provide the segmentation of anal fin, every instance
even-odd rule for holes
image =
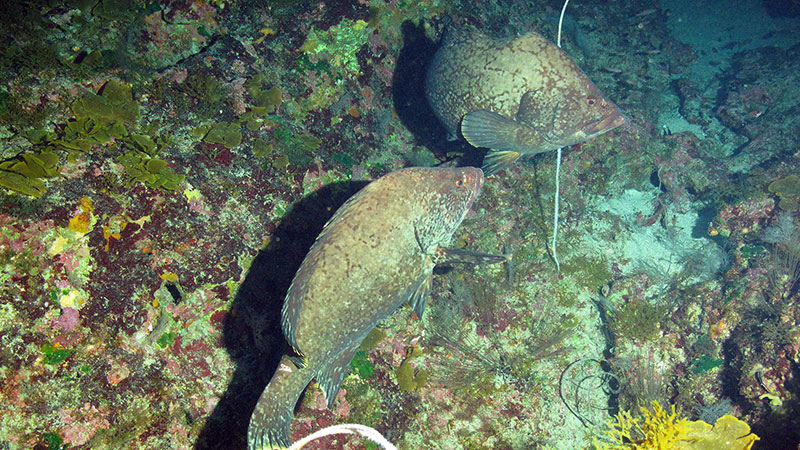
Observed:
[[[514,164],[520,157],[521,153],[514,151],[504,151],[490,150],[484,158],[482,169],[486,177],[490,176]]]
[[[355,344],[350,347],[346,348],[333,357],[329,363],[316,376],[318,384],[325,395],[328,408],[331,408],[342,382],[344,378],[349,372],[350,364],[354,356],[365,336],[361,336],[361,338],[355,340]]]

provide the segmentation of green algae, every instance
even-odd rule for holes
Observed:
[[[174,190],[184,181],[184,176],[177,174],[162,160],[155,157],[171,143],[171,135],[164,135],[153,138],[145,134],[128,131],[128,126],[136,128],[139,117],[139,106],[133,98],[130,85],[111,79],[105,83],[98,94],[90,93],[74,101],[70,108],[75,117],[68,119],[58,134],[35,128],[19,135],[31,143],[36,151],[23,152],[0,163],[0,186],[36,198],[43,196],[47,190],[43,180],[61,175],[58,152],[66,152],[68,161],[73,161],[81,154],[87,153],[98,147],[106,147],[110,145],[120,145],[130,150],[117,158],[123,165],[130,178],[154,188]]]
[[[157,339],[156,343],[159,347],[164,348],[169,347],[174,341],[177,336],[177,334],[173,332],[166,332]]]
[[[765,252],[766,248],[762,245],[756,244],[747,244],[743,246],[739,251],[742,257],[746,260],[748,260],[761,254]]]
[[[179,85],[179,90],[190,99],[194,100],[197,106],[195,110],[198,115],[202,117],[209,118],[215,116],[223,106],[225,98],[229,95],[229,89],[214,76],[206,73],[191,73],[183,83]]]
[[[579,256],[566,261],[562,265],[562,272],[566,275],[570,276],[575,279],[577,283],[593,292],[598,290],[612,280],[613,276],[609,268],[607,261],[603,258],[594,258],[587,256]]]
[[[713,369],[719,367],[724,363],[724,359],[715,359],[708,355],[702,355],[701,357],[693,361],[690,365],[691,368],[694,373],[699,374]]]
[[[127,19],[134,14],[141,10],[141,6],[136,3],[125,0],[103,0],[102,2],[98,2],[92,9],[92,14],[99,18],[110,21],[118,21]]]
[[[44,357],[44,363],[50,365],[59,365],[68,359],[76,350],[62,348],[58,346],[49,343],[41,344],[40,350]]]
[[[274,126],[275,122],[269,117],[281,107],[283,92],[280,88],[274,87],[267,89],[263,89],[268,82],[263,74],[259,74],[246,81],[245,86],[253,101],[253,105],[246,112],[238,117],[247,130],[254,131],[259,129],[263,126]]]
[[[280,88],[274,86],[268,89],[264,88],[270,83],[265,74],[257,74],[246,81],[244,85],[247,89],[247,91],[253,100],[254,108],[259,108],[257,112],[262,115],[274,113],[281,107],[283,92]]]
[[[357,351],[350,365],[351,371],[360,377],[364,379],[369,378],[374,374],[374,366],[368,358],[366,352],[362,351]]]
[[[329,63],[332,70],[337,77],[352,79],[361,74],[361,70],[356,54],[369,38],[369,24],[362,20],[353,20],[346,18],[339,23],[325,30],[314,27],[309,33],[300,50],[318,57]]]
[[[5,91],[0,91],[0,123],[22,127],[39,127],[43,124],[49,109],[43,106],[38,106],[34,108],[23,108],[22,105],[24,103],[22,99]]]
[[[317,149],[321,146],[322,142],[320,138],[309,133],[303,133],[295,134],[290,125],[282,120],[280,120],[281,125],[274,129],[272,135],[274,142],[270,143],[258,144],[263,155],[274,153],[281,156],[272,161],[272,166],[277,169],[285,169],[290,164],[302,168],[307,167],[313,160],[316,155]]]
[[[654,339],[657,335],[659,328],[659,323],[665,316],[667,309],[667,303],[658,303],[654,304],[642,299],[632,299],[625,302],[622,306],[614,308],[609,315],[609,319],[608,326],[618,338],[635,342],[646,342]]]
[[[46,188],[42,179],[58,176],[60,172],[59,159],[55,153],[48,151],[40,152],[26,152],[8,160],[0,162],[0,186],[18,192],[38,198],[46,192]]]
[[[116,123],[122,123],[135,126],[140,117],[140,106],[133,98],[131,86],[111,78],[101,89],[99,94],[89,93],[74,101],[70,107],[73,114],[78,118],[88,118],[98,125],[108,125]]]
[[[56,433],[51,432],[47,432],[42,435],[42,439],[48,444],[47,450],[58,450],[67,449],[68,447],[67,445],[63,445],[63,438]]]
[[[415,346],[409,352],[402,364],[396,369],[395,374],[399,388],[403,391],[410,392],[418,390],[424,386],[428,379],[428,370],[415,367],[411,362],[424,354],[420,348]]]
[[[253,139],[253,152],[256,157],[263,158],[268,156],[273,153],[274,149],[273,144],[269,144],[264,140],[259,138]]]
[[[214,144],[220,144],[230,149],[239,146],[242,141],[241,125],[237,123],[225,122],[220,122],[213,125],[208,131],[203,138],[203,142]]]
[[[348,169],[352,168],[357,162],[349,155],[345,153],[335,153],[331,155],[331,160],[338,163],[342,165]]]
[[[299,135],[293,136],[287,144],[288,145],[283,146],[283,150],[293,164],[300,167],[304,167],[310,163],[313,159],[316,151],[322,143],[321,139],[311,134],[304,133]]]
[[[160,188],[166,190],[176,190],[181,186],[185,179],[185,175],[175,173],[172,169],[168,167],[166,161],[155,158],[138,151],[130,151],[118,157],[118,161],[122,164],[125,169],[126,173],[132,181],[143,183],[152,188]]]
[[[792,212],[800,209],[800,177],[794,175],[790,175],[786,177],[772,182],[768,187],[769,192],[778,195],[780,199],[778,205],[782,210]]]
[[[381,342],[385,339],[386,335],[385,331],[380,328],[375,327],[360,344],[359,350],[368,351],[373,349]]]
[[[57,149],[66,151],[71,154],[76,151],[82,153],[87,153],[92,150],[95,146],[103,146],[109,143],[114,138],[122,138],[128,135],[128,131],[124,124],[120,122],[106,123],[99,123],[89,116],[85,116],[67,120],[62,137],[52,142]]]
[[[367,42],[372,31],[366,21],[346,18],[339,23],[324,30],[312,27],[300,49],[302,53],[297,59],[297,71],[299,75],[308,72],[317,74],[312,79],[311,93],[304,97],[296,100],[290,98],[287,102],[289,113],[294,115],[297,120],[303,120],[308,113],[322,108],[328,108],[344,95],[349,85],[355,82],[363,73],[358,60],[358,53]]]
[[[366,380],[360,377],[347,377],[343,383],[343,388],[346,392],[346,397],[350,403],[359,405],[359,407],[351,409],[349,419],[355,423],[367,425],[373,425],[381,422],[385,409],[384,405],[385,399],[380,390],[376,388],[373,380]]]
[[[272,113],[278,110],[281,106],[283,93],[281,89],[274,87],[264,91],[259,91],[257,92],[251,91],[251,95],[253,96],[255,105],[258,107],[263,108],[262,113]]]

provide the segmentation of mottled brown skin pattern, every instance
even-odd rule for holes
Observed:
[[[477,32],[471,33],[448,31],[429,67],[426,83],[426,94],[434,112],[453,138],[459,136],[461,121],[468,112],[479,110],[487,110],[518,121],[530,127],[520,139],[523,146],[515,150],[525,154],[533,154],[579,143],[621,124],[624,120],[617,107],[602,94],[567,54],[534,31],[510,40],[493,39]],[[522,99],[527,92],[530,101],[521,106]]]
[[[447,243],[477,194],[482,178],[480,172],[475,168],[452,169],[413,168],[394,172],[367,186],[337,212],[310,251],[292,283],[283,312],[283,329],[294,349],[311,360],[311,355],[327,359],[341,348],[372,329],[374,325],[396,309],[432,271],[434,264],[430,258],[438,246]],[[330,343],[327,353],[320,354],[318,343],[324,341]]]
[[[301,392],[312,379],[316,378],[328,397],[329,406],[342,378],[348,369],[352,354],[370,330],[407,300],[432,274],[437,249],[449,241],[477,195],[483,182],[483,172],[474,168],[441,169],[437,168],[410,168],[391,173],[369,184],[342,206],[325,227],[299,269],[288,292],[282,313],[283,330],[288,340],[304,360],[300,367],[286,356],[261,397],[251,419],[249,437],[251,449],[288,447],[289,427],[293,408]],[[325,383],[330,378],[337,381]]]

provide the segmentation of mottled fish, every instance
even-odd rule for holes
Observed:
[[[405,302],[410,304],[418,316],[422,315],[429,290],[434,266],[441,263],[458,262],[485,264],[507,261],[505,256],[445,248],[477,196],[484,180],[482,170],[475,168],[409,168],[390,173],[366,186],[343,205],[326,225],[302,263],[288,291],[282,311],[282,330],[299,357],[284,356],[277,370],[261,395],[251,418],[248,434],[249,447],[253,450],[286,448],[289,443],[289,433],[293,410],[301,392],[314,378],[322,389],[330,407],[359,345],[373,328]]]
[[[494,39],[477,32],[458,32],[448,29],[429,66],[426,82],[426,95],[433,110],[446,127],[452,139],[457,139],[460,126],[461,134],[472,146],[490,148],[484,162],[484,171],[489,175],[512,164],[522,155],[531,155],[583,142],[621,125],[625,120],[618,108],[602,94],[567,54],[535,31],[510,39]]]

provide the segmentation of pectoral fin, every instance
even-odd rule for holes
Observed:
[[[418,319],[421,319],[426,305],[427,299],[429,297],[432,280],[432,273],[430,273],[420,284],[408,300],[409,305],[412,307]]]
[[[515,120],[487,110],[475,110],[465,115],[462,121],[461,128],[462,134],[468,143],[476,147],[483,147],[491,149],[484,159],[483,168],[485,175],[489,176],[513,164],[521,155],[518,139],[520,128],[525,126]]]
[[[436,251],[433,258],[434,263],[440,264],[464,263],[477,265],[501,263],[510,260],[511,255],[499,255],[460,249],[456,249],[439,247]]]
[[[510,151],[517,150],[519,146],[518,139],[518,131],[525,126],[515,120],[487,110],[475,110],[466,114],[462,120],[461,127],[462,134],[467,141],[472,145],[476,147],[483,147],[493,149],[499,151]]]

